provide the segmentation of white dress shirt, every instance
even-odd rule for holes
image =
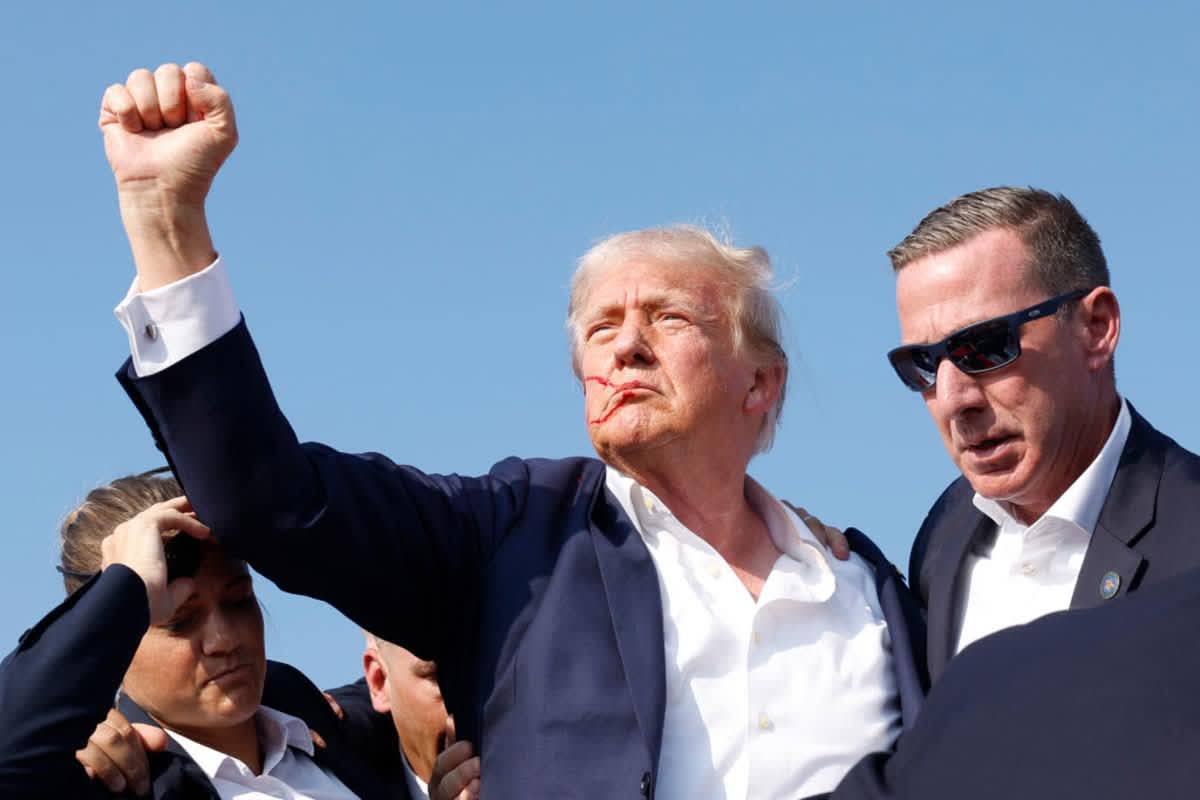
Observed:
[[[403,761],[405,772],[406,784],[411,796],[412,800],[429,800],[429,791],[426,782],[419,777],[412,768],[408,761],[407,757],[401,748],[401,756]]]
[[[877,597],[871,568],[855,554],[846,562],[830,558],[794,514],[747,477],[748,494],[781,552],[756,602],[731,568],[711,546],[683,526],[663,504],[631,480],[609,468],[607,483],[645,540],[657,569],[663,602],[667,703],[655,796],[666,800],[799,797],[831,790],[861,755],[890,748],[902,727],[890,638]],[[137,282],[114,312],[128,332],[135,372],[143,377],[169,367],[218,338],[237,324],[240,315],[220,258],[204,271],[150,292],[138,294]]]
[[[1006,504],[974,494],[974,505],[996,523],[995,542],[982,542],[967,558],[963,569],[956,653],[980,638],[1007,627],[1027,623],[1045,614],[1068,609],[1086,552],[1112,482],[1129,433],[1131,418],[1126,402],[1122,399],[1119,415],[1110,436],[1093,462],[1040,518],[1026,527],[1010,513]]]
[[[863,754],[888,749],[902,730],[890,639],[878,601],[872,569],[855,554],[846,563],[829,557],[804,524],[748,476],[747,497],[766,523],[773,541],[782,552],[755,601],[734,571],[708,543],[686,528],[653,494],[610,466],[606,483],[642,535],[656,566],[662,598],[666,675],[666,710],[655,794],[663,800],[705,798],[791,798],[830,791]]]
[[[167,734],[176,741],[209,778],[222,800],[352,800],[357,797],[335,775],[322,769],[312,758],[314,747],[307,725],[300,719],[262,705],[256,715],[263,770],[259,776],[240,760],[169,730]]]

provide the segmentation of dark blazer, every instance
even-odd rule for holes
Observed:
[[[460,737],[475,741],[482,754],[487,794],[496,797],[650,797],[653,792],[666,701],[661,601],[656,570],[640,535],[605,486],[605,465],[594,459],[532,460],[506,459],[482,477],[428,475],[375,454],[348,455],[314,443],[301,446],[278,408],[243,322],[216,342],[157,375],[136,379],[128,362],[117,375],[172,464],[193,506],[224,544],[284,589],[329,601],[363,627],[438,663],[442,690]],[[897,571],[859,535],[854,540],[875,571],[880,600],[891,629],[904,719],[912,721],[922,701],[923,675],[908,644],[921,641],[920,616]]]
[[[1124,601],[1055,613],[983,638],[954,658],[931,690],[919,721],[900,738],[895,754],[870,756],[855,766],[832,795],[835,800],[1092,800],[1099,798],[1184,799],[1200,796],[1200,623],[1200,569],[1144,585]]]
[[[122,678],[149,623],[145,587],[138,575],[122,565],[113,565],[77,591],[22,636],[18,647],[0,665],[0,797],[104,798],[113,796],[98,782],[89,779],[74,757],[112,705]],[[352,744],[366,734],[338,721],[321,692],[293,667],[269,661],[263,704],[303,719],[326,743],[314,749],[314,761],[332,772],[361,798],[408,798],[404,783],[385,785],[357,755]],[[219,798],[215,788],[194,761],[172,739],[166,752],[149,754],[154,798]],[[118,707],[131,722],[156,723],[124,695]]]
[[[1131,428],[1110,490],[1085,556],[1070,607],[1083,608],[1106,602],[1101,593],[1101,582],[1109,571],[1119,575],[1117,598],[1200,565],[1200,537],[1197,533],[1197,521],[1200,517],[1200,458],[1151,426],[1130,404]],[[972,504],[973,490],[965,478],[959,478],[944,492],[927,515],[912,549],[909,574],[928,609],[928,666],[935,682],[952,656],[961,597],[961,572],[965,559],[975,543],[995,532],[995,524]]]

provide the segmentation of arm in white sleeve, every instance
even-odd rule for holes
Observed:
[[[166,369],[215,341],[236,326],[240,319],[240,310],[233,295],[227,272],[219,256],[211,265],[197,273],[147,292],[140,292],[136,278],[125,297],[114,310],[115,315],[126,331],[129,341],[134,369],[139,378],[151,375]]]

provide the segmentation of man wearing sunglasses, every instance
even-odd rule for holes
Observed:
[[[1194,535],[1200,484],[1200,459],[1152,427],[1116,390],[1113,362],[1120,331],[1120,310],[1097,235],[1066,197],[1031,188],[998,187],[966,194],[931,212],[889,255],[896,273],[898,310],[903,344],[888,355],[902,383],[922,396],[949,454],[962,473],[932,507],[914,543],[909,576],[928,608],[928,659],[934,681],[956,653],[985,635],[1062,609],[1096,606],[1200,564],[1200,538]]]

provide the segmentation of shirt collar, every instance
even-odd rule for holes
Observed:
[[[1050,517],[1073,523],[1090,536],[1094,530],[1116,472],[1131,426],[1131,417],[1126,401],[1122,398],[1117,420],[1105,444],[1095,459],[1038,520]],[[1013,517],[1006,503],[996,501],[975,493],[973,500],[975,506],[994,521],[998,528],[1010,528],[1023,529],[1027,527]]]
[[[823,546],[796,515],[751,477],[746,475],[746,496],[751,505],[761,516],[776,547],[794,561],[814,569],[815,575],[808,578],[808,593],[816,602],[823,602],[831,597],[836,587],[835,573],[826,556]],[[670,531],[673,527],[654,517],[660,514],[680,529],[687,530],[674,516],[670,509],[650,491],[612,466],[606,465],[606,486],[614,495],[644,540],[652,545],[662,531]]]
[[[426,782],[419,777],[412,768],[402,747],[401,746],[400,751],[405,773],[406,783],[413,800],[429,800],[429,791]]]
[[[311,757],[314,753],[314,747],[308,727],[301,719],[261,705],[255,717],[262,754],[262,773],[267,774],[283,759],[287,747],[297,748]],[[227,754],[195,741],[175,731],[167,730],[168,734],[201,769],[210,780],[214,779],[222,768],[227,764],[232,768],[241,771],[238,766],[241,762]]]

